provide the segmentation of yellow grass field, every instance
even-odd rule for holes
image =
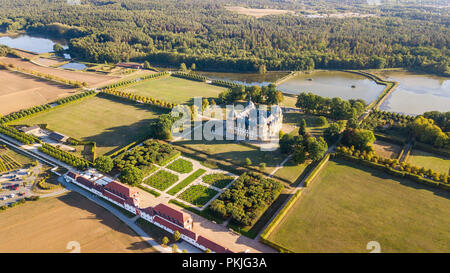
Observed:
[[[6,70],[0,70],[0,86],[2,87],[0,90],[0,114],[3,115],[16,111],[38,105],[44,104],[69,95],[72,95],[77,92],[76,89],[39,79],[19,73]]]
[[[382,156],[387,158],[394,159],[398,157],[402,149],[402,147],[398,145],[382,141],[376,140],[373,145],[375,150],[375,154],[379,156]]]
[[[75,192],[71,192],[59,196],[28,203],[0,212],[0,252],[5,253],[16,252],[21,253],[25,252],[40,253],[46,252],[57,253],[67,253],[71,251],[66,248],[68,242],[73,241],[80,242],[81,253],[93,253],[106,252],[110,253],[133,252],[156,252],[152,248],[123,223],[105,209],[97,205]]]

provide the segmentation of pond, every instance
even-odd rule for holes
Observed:
[[[385,87],[377,84],[374,81],[363,76],[351,73],[339,71],[318,71],[306,74],[300,74],[290,78],[278,85],[279,90],[285,93],[297,95],[303,92],[310,92],[320,96],[332,98],[337,97],[348,100],[349,99],[362,99],[367,103],[374,101],[381,93]]]
[[[79,70],[83,70],[87,68],[88,67],[84,64],[75,62],[70,62],[68,63],[63,65],[58,68],[61,68],[66,69]]]
[[[409,72],[395,71],[385,71],[380,73],[384,77],[388,80],[393,80],[399,83],[398,87],[393,91],[380,107],[381,110],[383,110],[413,115],[417,115],[425,112],[434,110],[444,112],[450,111],[450,78]]]
[[[0,44],[5,45],[12,48],[15,48],[36,53],[40,54],[44,53],[53,52],[53,47],[56,43],[60,43],[64,49],[68,49],[67,41],[63,40],[56,40],[36,35],[21,34],[16,36],[6,36],[0,37]]]
[[[197,72],[198,74],[203,75],[213,80],[225,80],[234,82],[243,85],[250,86],[257,85],[262,86],[266,86],[277,81],[279,79],[289,74],[288,72],[268,72],[264,74],[254,73],[234,73],[212,72]]]

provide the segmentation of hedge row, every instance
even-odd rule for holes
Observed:
[[[31,136],[19,131],[13,127],[8,126],[0,124],[0,133],[8,136],[24,144],[31,144],[36,142],[40,142],[40,140],[35,137]]]
[[[199,169],[186,178],[170,189],[167,193],[171,195],[174,195],[187,186],[195,180],[206,172],[207,171],[203,169]]]
[[[450,157],[450,152],[448,149],[442,148],[435,148],[432,146],[428,144],[427,144],[417,141],[416,140],[413,148],[418,149],[425,151],[429,151],[431,153],[439,155],[446,157]]]
[[[331,154],[326,154],[324,158],[322,158],[318,165],[316,167],[309,175],[304,181],[304,187],[307,187],[309,184],[316,176],[325,164],[329,161],[330,155]]]
[[[208,78],[204,76],[196,74],[192,74],[183,72],[176,72],[171,74],[172,76],[186,79],[195,81],[204,82],[208,80]]]
[[[100,94],[117,98],[124,99],[128,101],[145,104],[155,106],[164,109],[170,109],[175,108],[176,104],[157,99],[151,97],[141,96],[131,93],[120,91],[118,91],[114,89],[103,89]]]
[[[101,90],[106,89],[116,88],[121,87],[127,86],[135,83],[138,82],[149,79],[153,79],[161,77],[170,74],[167,72],[158,72],[160,73],[153,74],[149,74],[139,78],[122,81],[105,86],[101,88]]]
[[[0,123],[6,123],[17,120],[37,114],[46,111],[56,108],[54,106],[52,109],[51,105],[52,103],[56,103],[59,105],[57,106],[62,105],[73,102],[78,101],[82,99],[90,96],[94,96],[96,94],[95,91],[88,91],[80,93],[64,98],[60,99],[54,102],[38,106],[36,106],[9,114],[5,116],[0,119]]]
[[[76,168],[82,170],[87,168],[92,164],[88,161],[82,158],[76,156],[70,153],[64,151],[58,148],[48,144],[44,143],[37,149],[40,151],[50,156]]]
[[[223,80],[213,80],[212,83],[214,85],[222,87],[231,88],[239,86],[243,86],[242,85],[234,82]]]
[[[418,183],[419,183],[436,188],[440,188],[445,190],[450,191],[450,185],[423,177],[422,176],[405,171],[401,171],[391,167],[386,166],[386,165],[374,162],[357,157],[342,153],[336,153],[332,156],[339,156],[339,157],[355,163],[361,164],[368,167],[374,168],[378,170],[384,171],[386,173],[397,177],[409,179]]]

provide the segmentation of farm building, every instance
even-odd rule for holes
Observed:
[[[50,138],[59,142],[66,142],[69,138],[69,137],[59,133],[55,132],[51,132],[49,135]]]
[[[134,63],[128,62],[126,63],[120,62],[115,65],[119,67],[120,67],[136,69],[142,69],[142,65],[138,63]]]

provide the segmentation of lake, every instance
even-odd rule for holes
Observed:
[[[238,84],[249,86],[257,85],[262,86],[266,86],[277,81],[279,79],[289,74],[288,72],[269,72],[264,74],[254,73],[234,73],[212,72],[196,72],[199,74],[207,77],[213,80],[225,80],[237,83]]]
[[[25,34],[22,34],[17,36],[6,36],[0,37],[0,44],[5,45],[12,48],[15,48],[36,53],[40,54],[44,53],[53,52],[53,47],[56,43],[60,43],[64,49],[68,49],[67,41],[50,39],[45,37],[38,36]]]
[[[385,71],[380,73],[384,77],[388,80],[393,80],[399,83],[398,87],[393,91],[380,107],[381,110],[396,112],[412,115],[417,115],[429,111],[435,110],[443,112],[450,111],[450,78],[409,72],[395,71]]]
[[[84,64],[75,62],[70,62],[68,63],[63,65],[58,68],[60,68],[76,70],[83,70],[87,68],[88,67]]]
[[[279,90],[285,93],[298,95],[303,92],[310,92],[320,96],[332,98],[335,97],[339,97],[346,100],[351,99],[362,99],[368,103],[374,101],[381,93],[384,90],[385,86],[376,84],[374,81],[357,74],[339,71],[317,71],[306,74],[300,74],[290,78],[278,85]]]

